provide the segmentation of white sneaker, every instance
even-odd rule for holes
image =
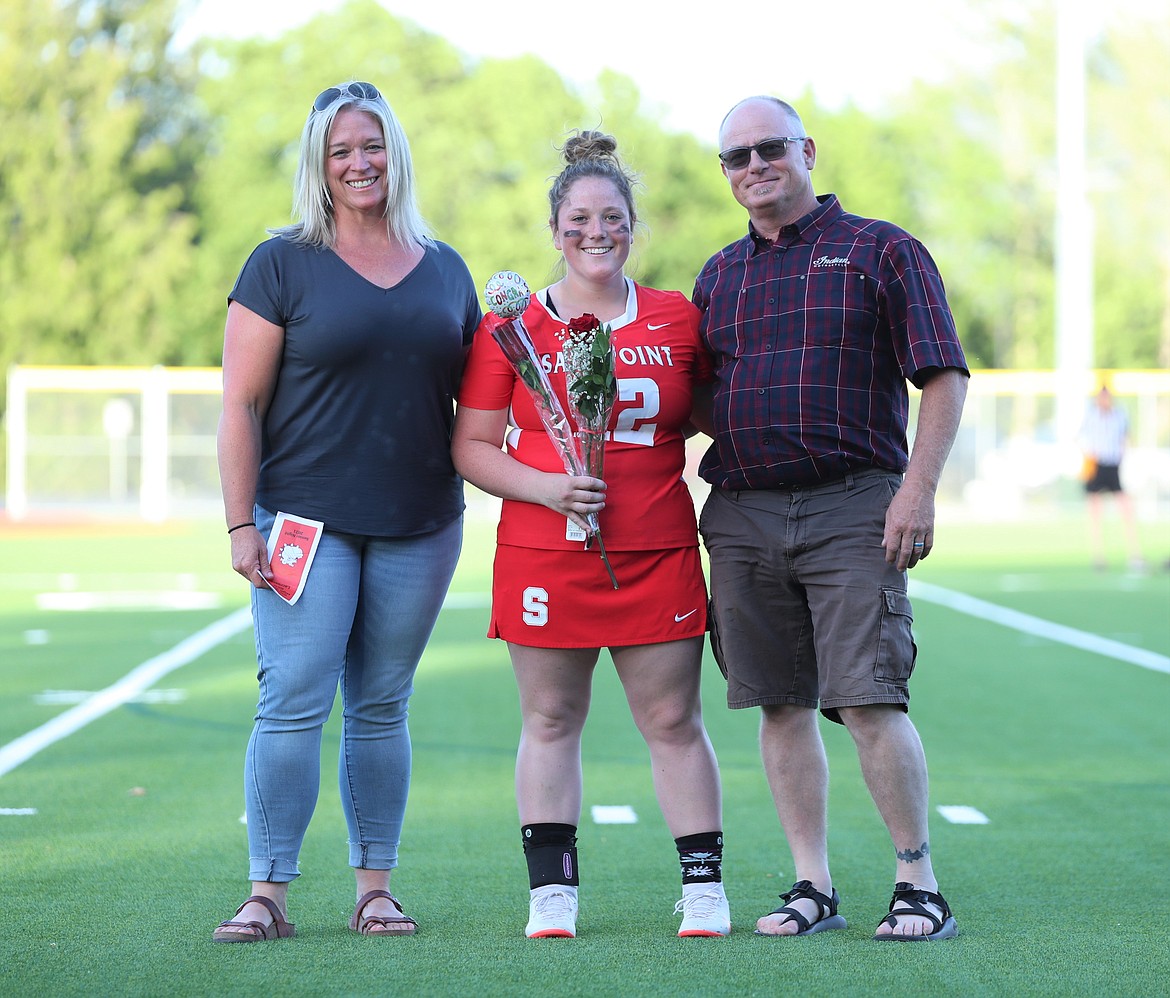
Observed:
[[[578,889],[572,886],[553,884],[530,890],[530,916],[526,929],[527,938],[546,938],[551,937],[576,938],[575,924],[578,911]]]
[[[676,903],[675,914],[683,914],[683,919],[678,933],[679,937],[703,937],[726,936],[731,932],[729,906],[722,883],[683,884],[683,897]]]

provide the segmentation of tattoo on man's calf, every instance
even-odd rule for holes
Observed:
[[[922,859],[930,853],[929,843],[923,842],[918,849],[896,850],[896,856],[898,860],[905,862],[914,862]]]

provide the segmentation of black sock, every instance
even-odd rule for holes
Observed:
[[[674,839],[679,854],[683,884],[696,883],[721,883],[721,869],[723,845],[722,830],[684,836]]]
[[[528,866],[531,889],[551,884],[562,884],[575,887],[579,885],[577,862],[576,835],[577,826],[555,823],[537,823],[522,826],[522,836],[525,856]]]

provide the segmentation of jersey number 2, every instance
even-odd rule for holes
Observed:
[[[619,401],[632,401],[640,399],[641,405],[620,409],[613,434],[613,439],[626,443],[652,447],[658,423],[650,421],[659,414],[661,401],[658,383],[651,378],[639,377],[635,378],[618,378],[617,383],[617,396]]]

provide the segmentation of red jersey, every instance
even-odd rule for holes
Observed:
[[[629,280],[630,292],[626,314],[610,322],[616,362],[617,395],[606,436],[603,479],[607,482],[606,507],[599,516],[602,533],[608,550],[642,550],[697,546],[697,532],[693,500],[683,477],[685,450],[682,429],[691,414],[693,385],[712,380],[711,364],[698,335],[699,310],[681,293],[644,288]],[[489,312],[477,329],[459,392],[459,405],[486,410],[510,409],[506,451],[520,462],[544,471],[564,473],[562,460],[546,433],[531,398],[490,332],[503,321]],[[498,543],[526,547],[579,550],[582,545],[568,519],[542,505],[505,499],[497,534]],[[522,318],[556,394],[568,411],[560,335],[569,321],[554,316],[535,294]]]

